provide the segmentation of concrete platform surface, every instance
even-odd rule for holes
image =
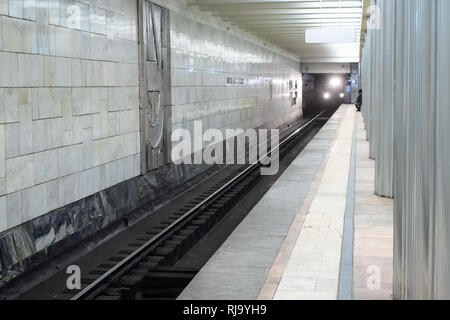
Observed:
[[[355,270],[347,283],[341,283],[341,256],[344,231],[344,219],[348,210],[347,206],[352,154],[356,154],[356,166],[363,165],[369,153],[365,154],[361,116],[352,105],[343,105],[325,125],[230,236],[179,297],[182,300],[235,300],[277,299],[285,300],[337,299],[340,286],[347,285],[355,298],[385,298],[389,296],[388,289],[391,275],[386,272],[382,287],[375,292],[364,287],[366,274],[362,271],[366,265],[379,262],[387,271],[392,265],[392,254],[389,245],[392,241],[388,229],[392,227],[392,200],[377,198],[368,188],[372,172],[370,167],[356,171],[356,185],[361,189],[353,189],[356,208],[355,238],[350,230],[354,265],[350,267],[350,271]],[[363,211],[373,209],[378,206],[378,200],[387,204],[383,216],[378,219]],[[373,217],[371,226],[365,224],[364,215]],[[368,196],[374,207],[363,207]],[[381,241],[380,246],[375,245],[377,239]]]

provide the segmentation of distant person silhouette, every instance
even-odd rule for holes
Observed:
[[[359,91],[358,99],[357,97],[356,105],[355,105],[358,112],[361,112],[362,104],[362,94],[363,92],[361,88]]]

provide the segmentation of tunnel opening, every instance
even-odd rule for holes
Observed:
[[[344,103],[351,104],[355,98],[353,94],[354,88],[358,84],[352,80],[352,76],[350,73],[342,74],[337,74],[329,73],[323,74],[311,73],[307,73],[303,75],[303,86],[302,90],[303,98],[303,113],[305,117],[313,117],[325,110],[335,110]]]

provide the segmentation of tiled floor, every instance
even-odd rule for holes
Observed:
[[[318,188],[307,214],[301,230],[273,299],[290,300],[317,299],[321,300],[328,299],[332,300],[337,299],[339,280],[340,263],[344,220],[345,215],[351,153],[355,120],[354,122],[355,113],[352,106],[346,104],[340,108],[343,114],[333,145],[330,150],[328,161],[321,176]]]
[[[358,112],[357,117],[357,150],[355,209],[355,222],[354,247],[353,298],[359,300],[381,300],[392,299],[393,259],[393,199],[377,197],[374,193],[375,161],[369,158],[369,144],[366,140],[366,136],[362,116]]]
[[[288,236],[288,231],[292,228],[301,228],[302,222],[300,216],[293,225],[294,219],[303,206],[315,177],[335,139],[337,128],[344,112],[340,110],[321,130],[300,154],[238,227],[231,235],[179,297],[180,300],[187,299],[201,300],[208,299],[257,299],[271,269],[276,270],[276,266],[272,267],[283,243],[291,241],[291,244],[295,243],[296,236]],[[280,281],[275,279],[275,285]],[[283,269],[278,269],[281,274]],[[286,265],[281,262],[280,266]],[[274,292],[272,287],[272,297]]]
[[[369,145],[366,140],[362,117],[351,105],[343,105],[254,208],[181,295],[179,299],[257,299],[302,300],[321,299],[333,300],[338,298],[342,244],[351,162],[353,149],[356,160],[353,254],[353,299],[392,299],[393,211],[393,200],[377,197],[374,193],[374,161],[368,158]],[[352,287],[351,274],[348,280],[348,288]],[[356,145],[354,141],[354,130],[357,130]]]

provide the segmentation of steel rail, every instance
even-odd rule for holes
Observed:
[[[119,277],[129,270],[151,251],[152,249],[174,233],[183,225],[188,222],[222,194],[249,174],[261,166],[266,158],[270,157],[273,152],[279,149],[288,143],[307,128],[309,127],[328,110],[324,110],[300,128],[296,130],[275,147],[245,169],[204,200],[171,224],[166,228],[117,264],[73,297],[70,300],[86,300],[93,299],[109,286],[111,282]]]

